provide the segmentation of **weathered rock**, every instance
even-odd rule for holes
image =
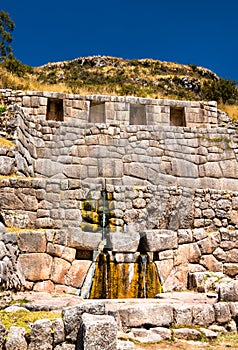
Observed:
[[[200,264],[207,268],[207,270],[217,272],[221,272],[223,271],[223,267],[222,263],[217,260],[213,255],[203,255],[200,260]]]
[[[62,313],[65,326],[66,338],[67,339],[73,342],[76,341],[79,328],[80,324],[80,318],[83,313],[88,313],[97,315],[101,315],[105,314],[105,303],[101,301],[89,301],[87,302],[86,302],[81,305],[80,304],[76,306],[70,307],[63,309]]]
[[[70,286],[72,286],[76,288],[81,288],[82,285],[84,281],[88,271],[92,263],[90,260],[74,260],[72,264],[67,273],[65,279],[66,284]]]
[[[53,341],[55,345],[61,343],[63,343],[65,340],[65,338],[64,323],[62,319],[63,318],[56,318],[52,321],[53,333]]]
[[[13,173],[14,171],[14,166],[15,160],[16,159],[5,156],[0,156],[0,175],[9,175]]]
[[[118,340],[117,343],[117,350],[134,350],[135,348],[135,347],[134,343],[130,341],[126,341]]]
[[[71,266],[72,265],[68,262],[66,260],[55,257],[53,260],[51,275],[51,279],[54,283],[61,284],[65,284],[66,282],[66,275],[69,270]]]
[[[115,252],[136,252],[138,248],[140,239],[140,235],[139,232],[135,232],[124,233],[118,232],[110,233],[109,236],[109,244],[107,244],[107,248]]]
[[[237,331],[237,326],[235,320],[231,320],[227,325],[226,328],[228,332],[231,332],[236,333]]]
[[[32,324],[31,328],[30,339],[30,344],[29,342],[28,350],[52,350],[53,339],[52,332],[53,330],[51,321],[47,319],[43,319],[36,321]]]
[[[146,324],[149,324],[153,326],[168,326],[172,323],[173,319],[173,310],[172,305],[166,305],[150,303],[148,302],[146,305],[146,309],[144,304],[126,305],[120,305],[119,312],[120,319],[123,327],[127,328],[128,327],[141,327]]]
[[[207,326],[211,324],[215,321],[215,313],[212,305],[206,304],[201,304],[193,307],[193,323],[196,325],[200,325]]]
[[[3,350],[5,347],[6,334],[7,334],[5,327],[0,323],[0,350]]]
[[[48,280],[50,277],[52,267],[52,263],[53,259],[48,254],[42,253],[34,253],[30,254],[24,254],[20,255],[19,260],[20,263],[22,268],[23,274],[27,280],[32,281]]]
[[[1,222],[0,223],[0,234],[4,234],[6,232],[6,228],[4,224]]]
[[[44,253],[46,250],[46,239],[45,234],[44,232],[34,231],[30,231],[28,232],[19,232],[18,245],[19,249],[24,253]]]
[[[238,301],[238,280],[235,280],[228,283],[222,283],[220,284],[219,293],[219,297],[221,301]]]
[[[81,318],[80,328],[78,333],[77,342],[77,350],[85,350],[83,349],[92,350],[117,350],[117,325],[115,320],[112,316],[104,315],[95,315],[84,313]]]
[[[218,335],[215,331],[208,329],[204,328],[200,328],[201,333],[204,335],[205,335],[206,338],[211,340],[212,339],[216,339]]]
[[[178,329],[174,329],[173,332],[174,337],[178,339],[195,340],[200,340],[202,336],[200,332],[194,329],[188,328],[180,328]]]
[[[26,333],[25,329],[15,326],[11,326],[8,332],[8,336],[5,344],[6,350],[27,350],[28,346],[27,342],[25,337]]]
[[[102,241],[102,233],[100,232],[83,232],[77,229],[73,229],[68,235],[68,245],[73,248],[85,250],[97,250],[101,241]]]
[[[192,307],[188,305],[174,305],[174,324],[177,325],[188,325],[186,326],[192,325],[193,322]]]
[[[215,320],[220,324],[228,323],[231,319],[231,315],[229,306],[227,303],[221,302],[219,302],[214,305],[215,315]]]
[[[47,292],[51,293],[54,292],[55,287],[53,282],[49,280],[45,281],[35,283],[33,290],[37,292]]]
[[[75,344],[66,343],[62,343],[64,344],[56,345],[57,346],[53,349],[56,350],[75,350]]]
[[[148,230],[143,233],[141,240],[141,241],[142,246],[144,250],[150,252],[159,251],[173,249],[178,247],[178,244],[177,233],[173,231],[169,230]]]
[[[172,335],[172,333],[170,329],[162,327],[154,327],[150,329],[150,333],[153,335],[156,334],[160,336],[162,340],[167,340],[171,339]]]

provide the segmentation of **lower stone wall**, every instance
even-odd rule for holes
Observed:
[[[0,328],[0,346],[5,349],[28,349],[73,350],[94,349],[103,350],[107,349],[114,350],[135,350],[134,342],[148,344],[169,340],[181,340],[206,341],[216,339],[219,334],[230,332],[237,332],[236,324],[238,315],[238,305],[237,301],[226,300],[227,302],[218,301],[216,294],[210,299],[205,295],[197,295],[185,293],[179,295],[171,295],[163,300],[136,300],[120,303],[116,301],[79,301],[78,305],[64,308],[62,312],[62,317],[58,317],[51,320],[47,318],[40,319],[31,324],[30,334],[24,328],[16,326],[11,327],[8,331],[1,323]],[[7,312],[16,311],[20,309],[33,311],[37,310],[37,305],[25,303],[21,308],[16,306],[5,308]],[[48,310],[55,308],[48,303]]]
[[[214,190],[193,190],[185,188],[175,188],[132,186],[117,186],[107,185],[105,191],[101,185],[90,185],[84,186],[77,180],[10,178],[5,177],[0,180],[0,205],[3,221],[17,241],[20,252],[19,262],[21,263],[28,288],[36,290],[73,291],[82,288],[88,272],[92,270],[96,259],[94,252],[105,250],[113,252],[112,260],[134,264],[138,258],[138,252],[147,253],[158,269],[164,290],[179,290],[186,289],[188,281],[188,273],[203,271],[222,272],[234,279],[238,274],[237,218],[238,202],[238,193]],[[103,228],[103,214],[105,219]]]

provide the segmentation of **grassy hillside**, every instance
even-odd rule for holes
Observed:
[[[215,73],[208,69],[192,64],[188,65],[149,59],[139,59],[127,60],[120,58],[105,56],[91,56],[87,57],[82,57],[69,61],[50,63],[43,66],[33,68],[25,65],[15,59],[0,64],[0,88],[8,88],[26,90],[35,90],[74,93],[83,95],[90,94],[123,95],[131,95],[143,97],[195,100],[220,99],[223,104],[222,109],[226,110],[233,118],[238,118],[238,109],[237,105],[238,99],[238,95],[237,88],[233,86],[228,86],[228,94],[231,96],[229,88],[235,89],[235,93],[224,102],[220,97],[221,91],[216,91],[218,88],[224,90],[224,87],[217,87],[221,79]],[[210,92],[214,89],[214,94]]]

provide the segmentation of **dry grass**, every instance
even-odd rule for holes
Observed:
[[[233,120],[238,121],[238,105],[230,105],[224,104],[220,104],[219,103],[218,108],[227,113],[229,117]]]
[[[136,344],[135,347],[136,350],[174,350],[178,349],[183,350],[223,350],[227,349],[238,350],[238,337],[237,333],[226,333],[228,334],[219,336],[217,340],[209,342],[199,342],[179,340],[172,342],[168,341],[164,341],[156,344],[147,344],[142,345]]]

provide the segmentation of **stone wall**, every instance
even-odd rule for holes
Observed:
[[[110,126],[106,124],[82,124],[72,119],[66,122],[46,121],[28,116],[22,112],[21,108],[15,106],[12,111],[14,117],[9,124],[11,128],[10,136],[16,140],[17,149],[16,160],[17,173],[28,176],[79,179],[87,183],[93,182],[123,185],[149,185],[182,186],[192,188],[212,188],[232,190],[237,191],[238,184],[236,180],[238,168],[237,157],[237,147],[238,137],[235,129],[218,128],[214,129],[195,129],[183,127],[139,126]]]
[[[2,147],[0,188],[0,208],[6,227],[31,230],[17,234],[20,251],[20,260],[27,283],[27,288],[72,291],[82,288],[87,276],[95,267],[95,252],[105,249],[113,253],[112,260],[135,264],[140,252],[146,252],[156,264],[165,290],[185,289],[188,282],[188,274],[192,272],[207,271],[223,272],[234,279],[237,275],[237,247],[235,241],[237,235],[238,183],[237,143],[238,137],[235,128],[223,128],[201,129],[185,127],[150,125],[130,125],[86,124],[72,118],[66,121],[47,121],[42,118],[26,115],[20,106],[14,105],[8,110],[7,135],[15,142],[15,146]],[[41,271],[37,269],[39,262],[47,265]],[[103,214],[105,219],[103,228]]]
[[[168,126],[173,125],[193,127],[217,127],[217,105],[215,101],[203,102],[156,99],[141,98],[129,96],[125,97],[121,96],[112,96],[90,95],[86,96],[48,92],[30,91],[26,92],[8,90],[0,90],[0,97],[6,105],[12,105],[17,104],[22,107],[26,114],[33,116],[43,120],[48,119],[67,121],[74,119],[80,124],[89,123],[105,123],[113,125],[153,125]]]
[[[9,227],[18,227],[16,233],[12,233],[18,243],[20,254],[19,260],[29,289],[39,290],[80,292],[89,272],[94,270],[98,252],[106,249],[112,252],[111,261],[123,262],[133,264],[137,262],[140,252],[147,253],[152,261],[156,263],[160,275],[164,290],[183,290],[187,288],[189,273],[207,271],[221,272],[234,279],[238,274],[237,262],[238,258],[238,249],[236,240],[238,224],[237,220],[238,192],[226,191],[162,187],[118,186],[107,185],[105,211],[107,218],[105,228],[108,241],[104,241],[102,223],[93,219],[99,213],[91,207],[97,207],[102,193],[102,185],[82,186],[79,180],[17,179],[10,178],[0,180],[0,205],[5,224]],[[85,204],[93,206],[83,210]]]
[[[235,127],[197,128],[175,126],[147,125],[113,125],[102,123],[86,123],[87,119],[70,117],[63,121],[45,120],[38,110],[39,104],[47,106],[47,98],[60,98],[54,94],[36,93],[14,93],[10,91],[1,91],[9,103],[19,102],[37,110],[29,116],[17,105],[10,106],[6,116],[6,135],[16,144],[1,148],[0,208],[4,223],[9,228],[27,229],[26,233],[20,230],[16,236],[20,251],[20,260],[27,283],[27,288],[38,290],[42,289],[74,291],[84,289],[84,283],[88,283],[87,275],[92,277],[95,266],[96,253],[105,250],[110,251],[112,261],[135,264],[141,252],[146,253],[157,266],[165,290],[186,289],[189,273],[208,271],[222,272],[233,278],[237,276],[237,247],[235,242],[237,235],[238,186],[237,175],[238,171],[237,148],[238,137]],[[98,103],[92,105],[100,116],[102,98],[95,98]],[[68,96],[63,97],[72,98],[72,103],[83,101],[82,97]],[[121,98],[116,96],[114,101],[106,99],[107,103],[122,103]],[[142,118],[140,107],[134,106],[138,119]],[[155,101],[142,100],[152,106]],[[41,263],[46,268],[37,271]]]

